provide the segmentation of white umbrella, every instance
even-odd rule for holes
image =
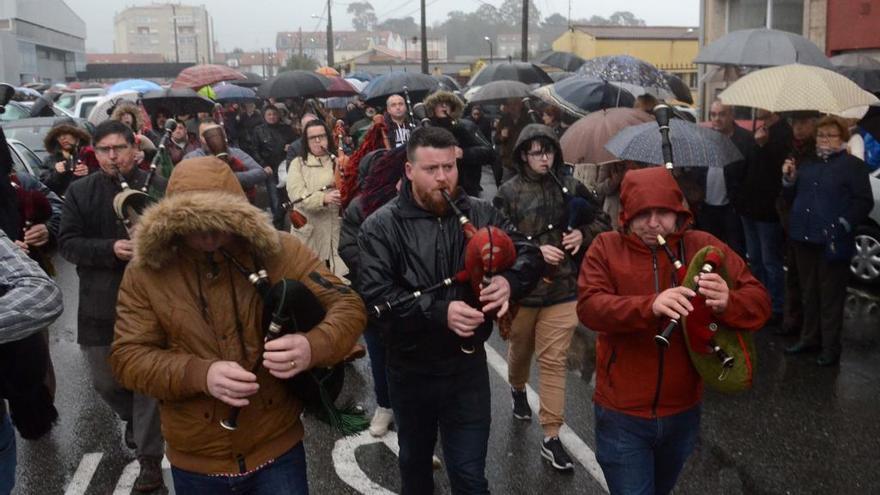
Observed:
[[[856,118],[860,118],[867,110],[867,106],[880,104],[880,99],[866,91],[844,76],[823,68],[798,64],[792,64],[758,70],[745,76],[733,83],[718,96],[725,105],[734,105],[764,109],[774,112],[812,111]]]
[[[110,118],[110,114],[115,106],[124,101],[137,103],[139,96],[139,92],[130,90],[131,91],[124,91],[111,94],[105,96],[97,102],[88,117],[88,121],[97,126],[97,125]]]

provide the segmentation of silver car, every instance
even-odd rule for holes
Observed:
[[[865,224],[857,227],[855,240],[856,250],[851,262],[851,270],[856,280],[869,284],[880,284],[880,169],[871,173],[870,178],[874,201],[874,205]]]

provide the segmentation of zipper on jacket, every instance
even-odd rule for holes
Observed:
[[[613,389],[613,383],[611,379],[611,375],[610,374],[612,366],[616,361],[617,357],[616,348],[612,348],[612,352],[610,357],[606,365],[605,371],[606,373],[606,377],[608,380],[609,387]]]
[[[653,418],[657,416],[657,407],[660,396],[663,377],[665,355],[663,346],[658,346],[658,370],[656,387],[651,409]],[[660,293],[659,277],[658,268],[658,263],[656,253],[656,249],[652,248],[652,265],[655,291],[656,295]]]

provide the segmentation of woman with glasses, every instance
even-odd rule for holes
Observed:
[[[868,168],[862,160],[847,153],[846,144],[850,136],[848,126],[839,117],[825,116],[817,124],[815,157],[798,164],[789,158],[783,165],[783,194],[793,199],[790,219],[789,234],[794,246],[797,272],[800,280],[803,308],[803,326],[799,342],[785,350],[787,354],[798,354],[820,352],[816,363],[821,366],[830,366],[838,363],[841,350],[840,342],[846,287],[849,276],[849,265],[854,249],[854,230],[865,218],[873,206],[873,199],[868,177]]]
[[[321,258],[334,274],[341,277],[347,274],[348,270],[338,253],[338,246],[341,224],[339,212],[341,201],[339,190],[335,189],[333,150],[334,149],[332,136],[327,126],[320,120],[312,120],[304,125],[302,136],[304,142],[302,154],[294,159],[288,167],[287,190],[289,197],[294,201],[303,198],[295,207],[307,219],[307,223],[298,228],[294,226],[291,231]]]

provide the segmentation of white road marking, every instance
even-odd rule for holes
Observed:
[[[598,463],[594,451],[570,428],[564,423],[559,434],[559,438],[568,451],[607,492],[609,491],[604,476]],[[508,367],[505,359],[487,342],[485,345],[488,363],[506,382],[508,375]],[[527,392],[528,402],[535,416],[538,412],[540,403],[538,394],[527,384]]]
[[[390,430],[383,438],[375,438],[366,430],[357,435],[341,438],[336,441],[332,453],[333,464],[336,472],[340,479],[359,493],[367,495],[395,495],[393,492],[372,481],[360,467],[357,462],[355,452],[358,447],[375,443],[384,443],[395,455],[399,455],[399,449],[396,432]]]
[[[135,481],[140,472],[140,467],[137,460],[133,460],[124,468],[115,488],[113,495],[130,495]]]
[[[103,456],[103,453],[89,453],[84,455],[74,475],[65,491],[65,495],[80,495],[85,493]]]

